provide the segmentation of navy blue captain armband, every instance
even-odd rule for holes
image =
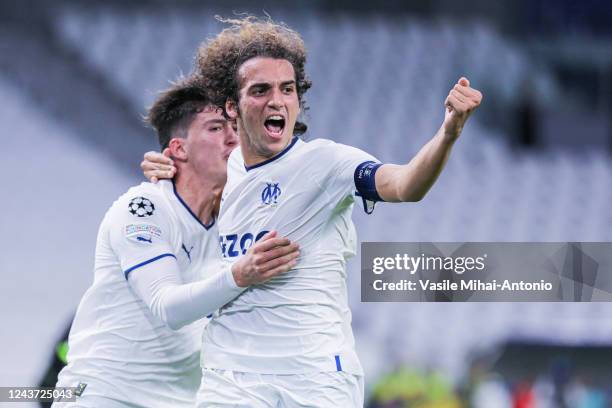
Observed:
[[[375,176],[378,169],[382,164],[371,161],[366,161],[357,166],[354,173],[354,180],[357,192],[355,194],[363,199],[364,210],[367,214],[371,214],[374,209],[374,203],[378,201],[384,201],[379,195],[376,189]]]

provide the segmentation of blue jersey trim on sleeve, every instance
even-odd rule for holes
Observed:
[[[336,367],[337,371],[342,371],[342,365],[341,367],[340,357],[339,355],[335,355],[335,357]]]
[[[176,259],[176,255],[169,253],[165,253],[138,264],[124,271],[124,275],[127,280],[129,273],[130,273],[136,269],[158,260],[165,257],[172,257]]]

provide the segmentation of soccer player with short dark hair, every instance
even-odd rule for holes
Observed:
[[[245,253],[240,262],[230,265],[221,262],[218,246],[217,208],[226,179],[226,160],[239,141],[231,123],[224,117],[220,108],[214,105],[204,88],[191,79],[176,84],[160,96],[150,110],[148,120],[157,131],[161,147],[169,149],[176,168],[175,180],[155,184],[143,183],[130,189],[111,206],[100,226],[96,247],[94,281],[81,300],[69,336],[68,364],[59,375],[58,387],[77,387],[79,393],[76,402],[54,402],[55,407],[192,407],[201,378],[200,359],[201,336],[206,316],[213,313],[253,284],[259,284],[294,267],[298,255],[297,246],[271,232],[265,235]]]

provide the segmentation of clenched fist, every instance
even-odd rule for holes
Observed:
[[[445,103],[446,108],[445,117],[443,125],[444,133],[445,137],[452,141],[456,140],[459,136],[468,117],[480,104],[482,100],[482,92],[470,87],[470,83],[467,78],[461,77],[449,93]]]

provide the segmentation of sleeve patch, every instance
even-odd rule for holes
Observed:
[[[152,244],[153,238],[160,238],[162,234],[162,230],[158,226],[149,224],[130,224],[125,226],[125,237],[130,240],[133,241]]]
[[[155,208],[154,204],[148,199],[144,197],[134,197],[128,205],[128,211],[133,215],[140,218],[145,217],[153,215]]]

